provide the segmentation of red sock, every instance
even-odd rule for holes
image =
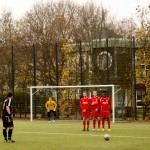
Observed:
[[[96,120],[93,120],[93,128],[95,129],[96,124]]]
[[[100,120],[98,120],[98,128],[100,128]]]
[[[85,121],[83,121],[83,127],[85,130]]]
[[[103,118],[102,121],[102,128],[104,128],[104,124],[105,118]]]
[[[109,117],[107,121],[108,125],[108,128],[110,128],[110,121]]]
[[[89,129],[89,125],[90,123],[88,119],[87,124],[87,129]]]

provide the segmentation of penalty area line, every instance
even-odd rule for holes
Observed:
[[[94,137],[103,136],[104,136],[105,133],[102,134],[104,135],[102,135],[98,134],[100,135],[92,134],[82,134],[78,133],[80,134],[76,133],[65,133],[67,132],[58,133],[56,132],[52,133],[46,132],[48,133],[44,132],[29,132],[15,131],[15,133],[24,134],[36,134],[51,135],[65,135],[80,136],[94,136],[92,137],[96,136]],[[128,138],[143,139],[150,139],[150,137],[135,136],[128,136],[120,135],[122,136],[116,135],[111,135],[111,137],[120,138]]]

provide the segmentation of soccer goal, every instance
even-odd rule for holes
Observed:
[[[107,96],[109,96],[111,98],[112,102],[112,116],[111,116],[113,124],[115,121],[115,95],[119,90],[118,86],[114,85],[80,85],[78,86],[31,86],[30,89],[30,119],[31,121],[38,116],[43,117],[45,116],[46,118],[45,109],[45,103],[50,95],[54,97],[55,100],[58,105],[57,110],[58,113],[59,111],[59,116],[62,118],[66,116],[67,117],[73,116],[73,115],[77,118],[81,115],[79,105],[79,101],[83,91],[87,91],[89,97],[93,96],[92,95],[92,91],[95,90],[97,91],[99,97],[100,96],[101,98],[102,91],[105,90],[107,91]]]

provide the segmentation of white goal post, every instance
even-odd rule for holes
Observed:
[[[112,121],[114,124],[115,120],[115,94],[117,91],[115,93],[115,86],[117,85],[79,85],[77,86],[30,86],[30,121],[33,121],[33,95],[41,89],[65,89],[69,88],[67,89],[71,88],[69,89],[74,88],[74,89],[77,88],[107,88],[107,87],[111,88],[111,92],[112,98],[111,96],[112,104]]]

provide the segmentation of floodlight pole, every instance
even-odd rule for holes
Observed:
[[[56,66],[56,85],[58,86],[59,85],[59,81],[58,70],[58,43],[55,43],[55,52]]]
[[[11,49],[12,59],[12,71],[11,69],[12,77],[12,87],[13,99],[14,97],[14,85],[15,87],[14,83],[15,85],[14,80],[14,49],[12,45]],[[14,100],[12,101],[13,105],[13,117],[15,115],[14,108]]]
[[[58,65],[58,44],[56,41],[55,46],[55,52],[56,66],[56,84],[58,87],[59,83],[59,75],[58,68],[59,70]],[[58,90],[55,92],[57,92],[57,96],[56,101],[57,99],[56,104],[57,102],[57,109],[56,107],[57,111],[57,116],[59,120],[59,111],[58,98]]]
[[[82,68],[82,47],[81,42],[80,40],[79,47],[79,51],[80,65],[80,84],[83,85],[83,76],[82,71],[83,73]]]
[[[82,62],[82,44],[80,40],[79,45],[79,57],[80,71],[80,85],[83,85],[83,74],[82,71],[83,73]],[[82,96],[83,91],[82,88],[80,92],[81,92],[80,95],[80,99]]]
[[[135,62],[135,37],[132,37],[132,54],[131,52],[132,56],[132,100],[133,114],[133,119],[137,120],[135,119],[137,119],[136,114],[136,77]]]
[[[106,69],[106,84],[109,84],[109,75],[108,68],[109,62],[108,58],[109,60],[108,55],[108,38],[106,38],[106,49],[107,55],[107,59],[106,66],[107,64]]]
[[[36,86],[36,53],[35,46],[33,43],[33,76],[34,80],[33,81],[33,85]],[[34,116],[36,119],[36,93],[34,96]]]

